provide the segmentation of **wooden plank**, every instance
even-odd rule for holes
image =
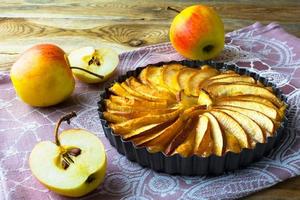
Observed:
[[[125,1],[74,1],[70,2],[66,1],[42,1],[39,3],[29,3],[32,1],[27,1],[23,3],[12,3],[9,1],[0,4],[0,17],[43,18],[77,18],[100,19],[112,19],[116,20],[125,19],[163,20],[171,20],[176,14],[166,9],[169,5],[181,10],[190,5],[199,4],[199,1],[138,1],[133,1],[127,0]],[[278,1],[274,2],[266,1],[244,1],[243,3],[234,1],[201,1],[202,4],[206,4],[215,7],[218,12],[222,17],[227,18],[254,20],[264,20],[284,22],[291,21],[300,22],[300,3],[293,1]]]
[[[32,45],[39,43],[53,43],[57,44],[67,51],[84,46],[93,46],[98,47],[102,45],[107,46],[111,46],[119,52],[133,49],[133,47],[139,47],[169,41],[168,32],[171,21],[155,21],[133,20],[108,20],[86,19],[62,19],[14,18],[0,18],[0,70],[8,69],[16,59],[17,55]],[[238,29],[250,25],[256,21],[253,20],[224,19],[226,33],[227,32]],[[281,24],[287,31],[300,36],[300,24],[285,22]],[[262,21],[266,24],[270,21]]]

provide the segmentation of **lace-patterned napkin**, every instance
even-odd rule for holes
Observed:
[[[201,176],[194,177],[172,176],[152,171],[129,161],[123,156],[117,153],[104,136],[97,113],[97,104],[100,86],[82,84],[77,82],[76,89],[71,98],[67,101],[55,107],[39,109],[30,107],[21,102],[16,96],[10,80],[9,72],[0,73],[0,188],[0,199],[16,200],[23,199],[69,199],[58,195],[46,189],[32,176],[28,164],[28,159],[30,152],[36,143],[42,140],[52,140],[54,125],[60,116],[71,111],[76,111],[79,116],[72,121],[71,126],[88,129],[96,133],[105,144],[108,158],[108,166],[106,178],[103,184],[94,192],[81,199],[137,199],[141,200],[154,199],[230,199],[242,197],[300,174],[300,89],[300,39],[288,34],[278,25],[273,23],[266,26],[257,23],[243,29],[229,33],[226,38],[226,47],[224,52],[217,61],[224,62],[250,68],[273,81],[281,88],[288,97],[288,102],[290,103],[288,127],[285,131],[286,136],[284,141],[268,156],[244,169],[222,175],[217,177]],[[163,61],[179,60],[183,59],[174,50],[169,43],[164,43],[121,54],[117,75],[123,74],[129,70],[152,63]],[[66,124],[63,128],[69,128]]]

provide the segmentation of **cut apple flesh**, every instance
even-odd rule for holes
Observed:
[[[259,96],[249,95],[238,95],[238,96],[222,97],[218,98],[219,102],[221,99],[222,101],[231,100],[239,100],[248,101],[252,101],[264,104],[264,105],[277,109],[277,108],[272,102],[267,99],[263,98]]]
[[[173,119],[169,120],[164,121],[166,122],[156,124],[152,124],[144,126],[140,128],[134,130],[129,133],[124,135],[123,138],[125,139],[129,139],[134,137],[135,138],[143,136],[151,135],[153,134],[161,131],[169,126],[174,123],[175,120]]]
[[[265,98],[269,100],[277,106],[279,107],[283,104],[282,103],[272,92],[262,87],[250,85],[242,84],[228,84],[222,85],[216,84],[218,85],[212,85],[208,87],[206,91],[207,91],[212,95],[215,97],[228,96],[246,95],[254,95],[259,96]]]
[[[218,121],[223,129],[227,132],[231,134],[236,137],[240,144],[241,148],[249,148],[249,144],[248,140],[247,135],[244,130],[233,118],[226,114],[222,112],[216,111],[211,111],[211,112]]]
[[[103,112],[103,115],[105,119],[109,122],[114,123],[119,123],[124,122],[128,120],[129,119],[123,116],[117,115],[119,114],[114,114],[110,112],[106,111],[107,112]]]
[[[149,82],[148,81],[147,74],[149,67],[144,68],[142,71],[141,71],[139,75],[139,79],[144,85],[148,85]]]
[[[142,111],[154,109],[163,109],[165,108],[156,107],[158,108],[153,107],[149,107],[151,106],[145,108],[144,106],[140,105],[130,106],[132,105],[120,105],[115,103],[110,100],[106,100],[105,103],[106,110],[107,109],[117,111],[127,112],[138,111]]]
[[[127,119],[127,120],[144,116],[150,114],[163,114],[170,113],[175,111],[180,108],[178,107],[174,107],[163,109],[151,109],[149,110],[145,109],[141,110],[140,107],[137,109],[136,109],[137,107],[132,108],[131,106],[130,110],[125,111],[121,111],[117,110],[107,109],[107,114],[117,115],[122,117],[126,117]]]
[[[173,154],[179,154],[184,157],[187,157],[192,155],[193,154],[194,142],[196,132],[194,128],[188,135],[188,136],[184,142],[177,147]]]
[[[180,87],[178,82],[177,79],[180,69],[184,66],[177,64],[173,64],[169,65],[163,66],[162,77],[163,82],[167,88],[170,88],[174,93],[178,93],[176,92],[180,91]]]
[[[212,105],[213,103],[211,98],[208,93],[203,90],[200,90],[197,103],[200,105],[206,105],[208,107]]]
[[[216,118],[211,114],[207,112],[203,114],[207,117],[208,117],[210,125],[211,125],[211,132],[214,143],[214,148],[213,146],[214,152],[217,156],[222,156],[223,152],[224,143],[223,138],[223,134],[219,124]]]
[[[211,134],[211,127],[208,116],[202,115],[199,119],[196,129],[196,133],[194,147],[194,153],[197,155],[206,157],[212,154],[213,150],[213,142]]]
[[[191,118],[189,119],[188,119],[184,126],[184,127],[181,132],[178,133],[169,144],[165,151],[166,155],[171,155],[174,151],[178,147],[188,138],[190,132],[194,129],[196,120],[192,118]],[[189,149],[192,150],[192,148]]]
[[[135,78],[131,77],[132,78],[127,79],[128,86],[139,93],[145,96],[145,98],[154,98],[160,100],[166,100],[171,101],[169,102],[175,101],[175,97],[172,93],[165,91],[157,91],[157,90],[152,88],[148,86],[138,82]]]
[[[189,81],[190,77],[191,77],[199,71],[199,70],[191,68],[185,68],[181,70],[180,69],[177,80],[181,90],[183,90],[187,95],[191,95],[189,91]]]
[[[60,144],[66,149],[70,147],[76,147],[81,149],[80,155],[76,156],[72,156],[73,162],[67,169],[63,169],[56,161],[60,156],[60,147],[50,141],[44,141],[37,144],[31,152],[29,160],[29,164],[34,176],[46,186],[50,189],[55,191],[59,194],[76,197],[81,196],[95,189],[104,178],[107,162],[107,160],[104,147],[98,137],[85,130],[71,129],[62,132],[59,136]],[[91,177],[91,182],[86,181]]]
[[[147,79],[152,86],[163,86],[161,85],[162,83],[162,78],[163,68],[161,67],[148,67],[147,74],[146,73]]]
[[[112,87],[109,88],[110,91],[116,95],[123,97],[130,98],[134,98],[136,97],[132,95],[125,90],[120,84],[121,83],[115,82],[117,83],[114,83]]]
[[[140,128],[141,127],[147,125],[157,123],[161,123],[170,120],[174,119],[178,116],[181,111],[182,110],[180,110],[173,111],[175,112],[159,115],[154,115],[150,114],[145,116],[129,120],[125,122],[114,124],[111,125],[111,127],[114,131],[114,132],[118,134],[123,135],[130,132],[131,130]]]
[[[261,129],[253,120],[246,116],[238,112],[224,109],[219,109],[223,112],[227,114],[231,117],[238,122],[245,131],[255,142],[259,142],[262,143],[265,141],[264,136],[264,135]]]
[[[201,83],[205,81],[207,79],[218,74],[219,73],[216,69],[210,68],[204,68],[206,69],[202,69],[198,72],[189,78],[189,84],[188,93],[189,93],[194,96],[198,96],[199,94]]]
[[[209,81],[208,80],[206,85],[205,83],[205,87],[209,87],[207,86],[218,83],[234,83],[239,82],[250,83],[254,84],[255,82],[255,81],[252,77],[244,76],[230,76],[228,77],[227,77],[215,79]]]
[[[274,131],[274,124],[272,120],[268,117],[260,112],[254,110],[248,109],[232,106],[217,106],[216,108],[232,110],[240,113],[248,117],[257,123],[261,128],[270,133],[273,133]]]
[[[138,99],[135,99],[124,97],[119,96],[111,95],[109,99],[114,103],[125,106],[140,106],[140,107],[145,105],[146,102],[147,106],[147,107],[154,108],[167,108],[168,106],[168,102],[166,100],[156,101],[155,102],[149,101],[146,100],[142,101]]]
[[[164,139],[170,140],[174,137],[171,138],[167,136],[174,136],[176,135],[183,125],[183,121],[181,118],[177,118],[177,119],[174,123],[167,127],[163,130],[155,133],[151,135],[146,135],[141,137],[135,138],[132,141],[137,145],[145,146],[150,147],[151,150],[157,152],[157,151],[161,151],[165,149],[164,144],[168,143]],[[158,145],[157,146],[157,147],[154,146]]]
[[[256,102],[252,102],[239,100],[228,100],[226,101],[218,101],[214,104],[217,105],[221,105],[234,106],[249,109],[257,111],[262,113],[274,120],[277,120],[278,118],[279,117],[277,112],[276,109],[273,108],[265,105],[261,103]]]
[[[83,81],[87,83],[96,83],[101,82],[107,79],[111,75],[118,65],[119,61],[118,54],[112,49],[108,48],[104,48],[96,49],[92,47],[85,47],[73,51],[69,54],[68,58],[69,62],[72,67],[77,67],[85,69],[99,75],[101,75],[105,77],[102,79],[81,70],[77,69],[72,69],[73,73],[78,79]]]
[[[232,134],[231,134],[226,131],[225,130],[226,142],[226,147],[225,152],[229,152],[228,151],[236,153],[240,153],[241,150],[238,139]]]
[[[177,98],[180,103],[186,108],[187,108],[197,105],[197,98],[193,96],[190,96],[186,95],[186,93],[182,90],[178,93],[178,97]]]

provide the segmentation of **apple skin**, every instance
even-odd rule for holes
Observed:
[[[74,89],[75,85],[75,81],[65,53],[62,49],[52,44],[39,44],[25,51],[12,66],[10,73],[11,79],[17,94],[24,102],[32,106],[43,107],[54,105],[60,103],[70,96]]]
[[[197,5],[188,7],[178,14],[174,19],[171,25],[169,34],[171,42],[176,51],[186,58],[194,60],[207,60],[216,57],[223,50],[225,42],[225,38],[224,27],[222,20],[214,10],[213,8],[207,6],[201,5]]]

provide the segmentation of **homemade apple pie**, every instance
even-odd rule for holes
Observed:
[[[129,140],[137,146],[146,147],[151,153],[162,152],[167,155],[179,154],[184,157],[195,155],[206,157],[213,154],[221,157],[228,151],[239,153],[244,148],[253,149],[257,143],[265,143],[268,136],[272,136],[280,125],[287,105],[276,96],[271,87],[267,87],[249,75],[241,75],[231,70],[221,71],[207,65],[197,68],[191,68],[177,63],[159,66],[149,66],[143,69],[137,78],[132,76],[120,83],[116,82],[108,89],[112,94],[104,100],[104,108],[103,117],[107,120],[114,133],[119,135],[125,140]]]

